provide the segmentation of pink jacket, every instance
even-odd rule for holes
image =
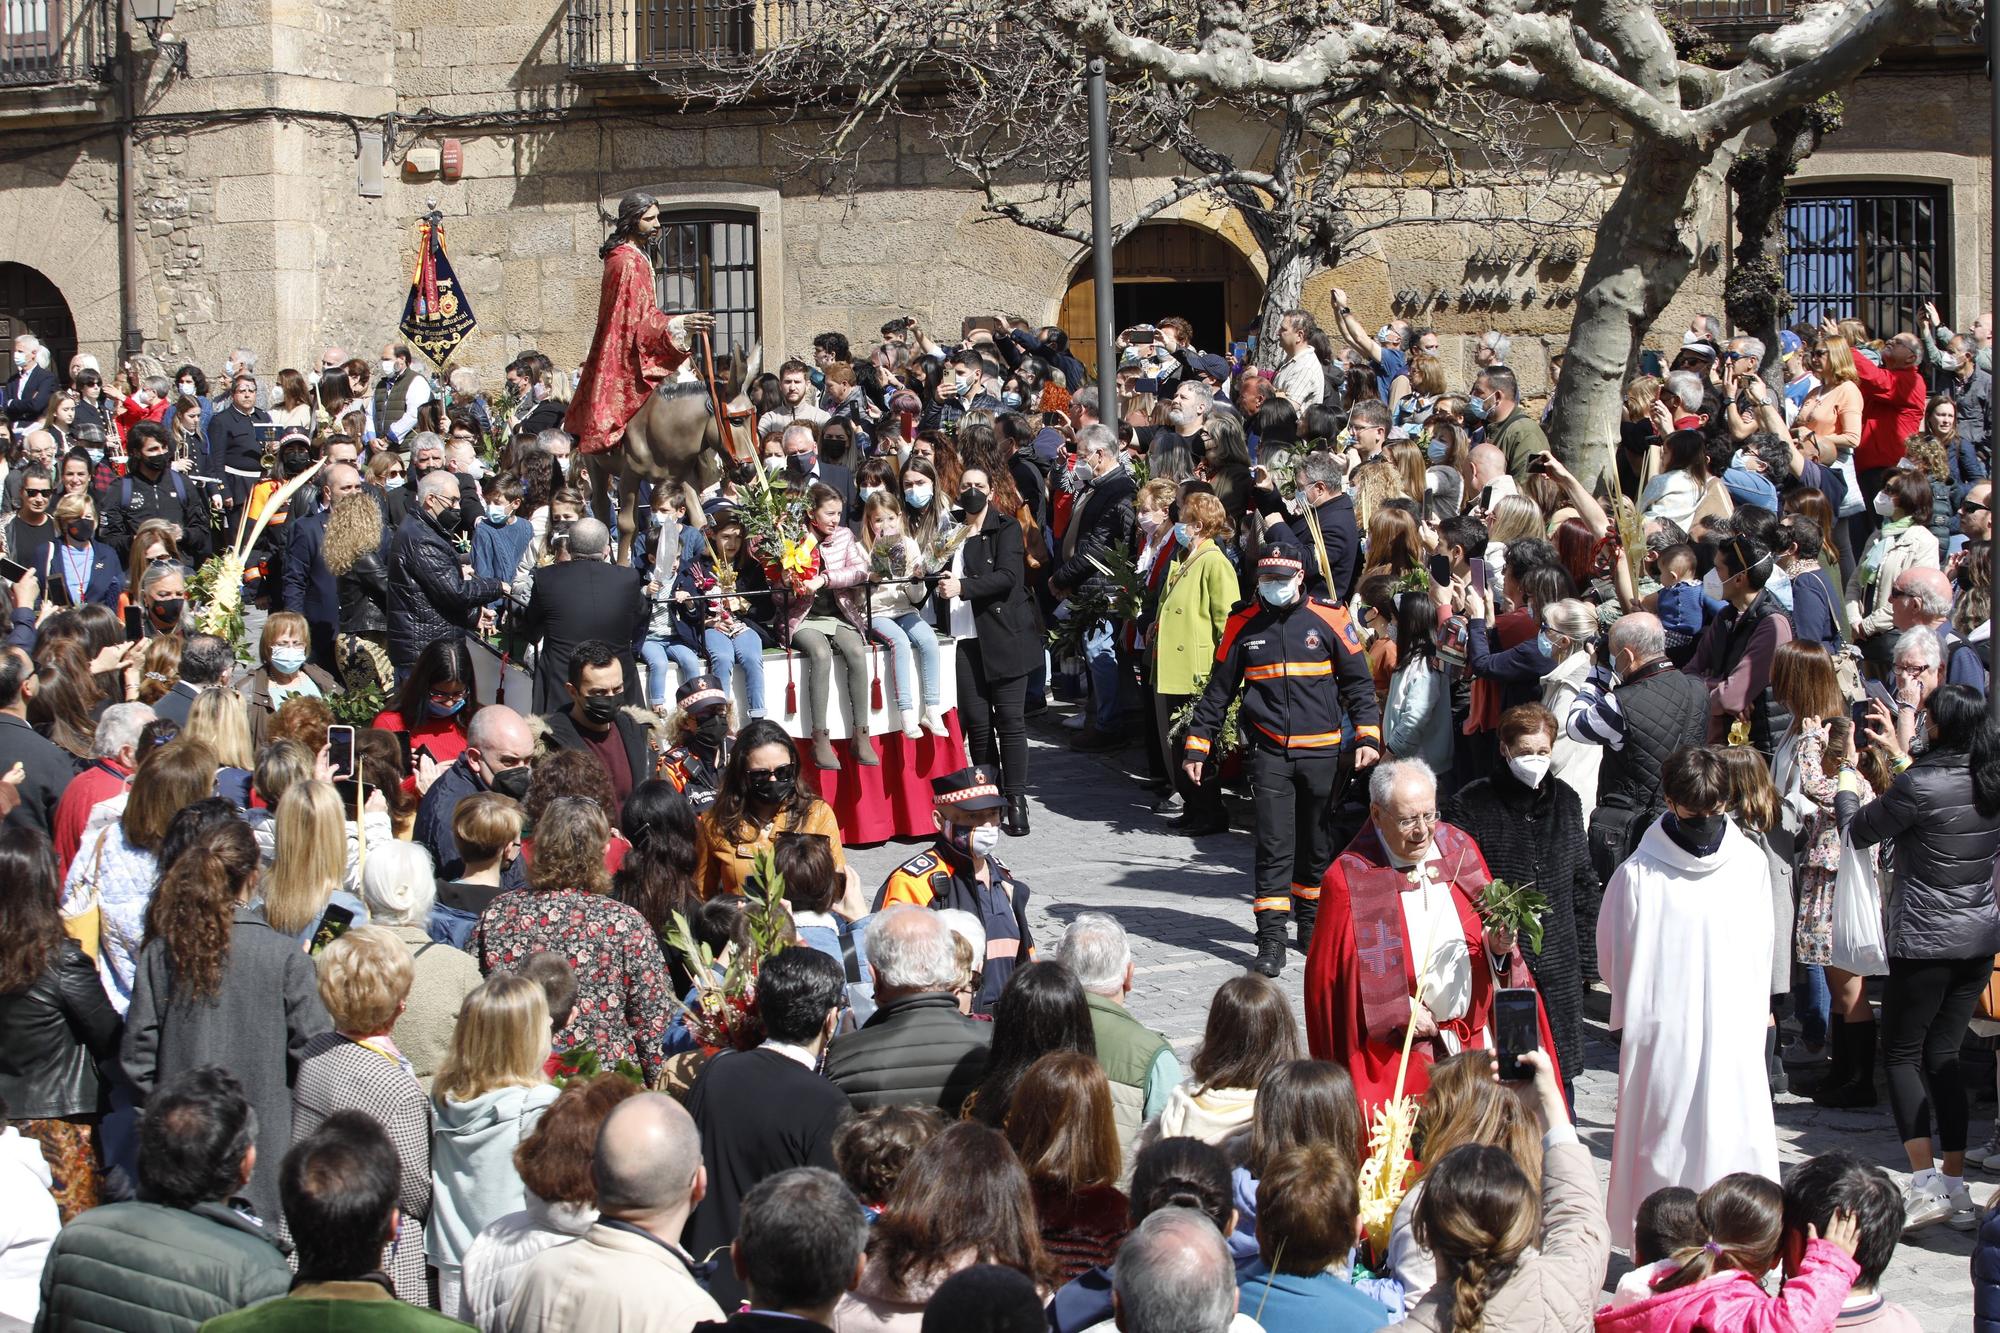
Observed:
[[[828,588],[837,591],[856,588],[868,579],[870,568],[869,553],[856,538],[851,530],[843,526],[818,541]],[[793,633],[808,616],[815,597],[802,595],[792,599],[783,642],[789,645]],[[863,628],[858,609],[858,595],[853,598],[838,595],[835,599],[843,614],[843,618],[858,628]]]
[[[1860,1268],[1853,1259],[1821,1239],[1810,1242],[1797,1276],[1785,1282],[1777,1295],[1768,1294],[1750,1275],[1733,1269],[1688,1287],[1654,1295],[1637,1303],[1601,1308],[1595,1318],[1596,1333],[1830,1333]]]

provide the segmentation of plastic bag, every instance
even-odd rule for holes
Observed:
[[[1830,965],[1855,976],[1886,975],[1888,971],[1881,894],[1872,853],[1858,850],[1844,836],[1837,870],[1832,911]]]

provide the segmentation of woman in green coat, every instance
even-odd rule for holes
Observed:
[[[1177,534],[1182,550],[1166,576],[1150,640],[1153,668],[1155,722],[1164,737],[1169,733],[1171,718],[1197,695],[1209,672],[1229,615],[1241,598],[1237,571],[1221,543],[1234,529],[1222,502],[1214,494],[1197,492],[1181,500]],[[1185,778],[1176,778],[1183,788],[1187,808],[1176,825],[1193,837],[1227,830],[1228,824],[1219,789],[1219,765],[1209,765],[1206,779],[1197,790],[1185,790]],[[1169,739],[1170,772],[1179,775],[1181,765]]]

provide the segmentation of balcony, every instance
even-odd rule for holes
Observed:
[[[114,46],[116,16],[109,0],[0,0],[0,90],[26,90],[107,82]]]
[[[822,12],[827,0],[571,0],[566,28],[568,63],[572,71],[610,73],[656,69],[687,69],[749,56],[789,39]]]

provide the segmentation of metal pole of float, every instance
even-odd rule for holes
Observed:
[[[1122,416],[1117,398],[1117,353],[1114,330],[1113,249],[1110,210],[1110,159],[1108,97],[1105,62],[1101,57],[1091,59],[1088,66],[1088,94],[1096,354],[1100,421],[1115,426]]]

